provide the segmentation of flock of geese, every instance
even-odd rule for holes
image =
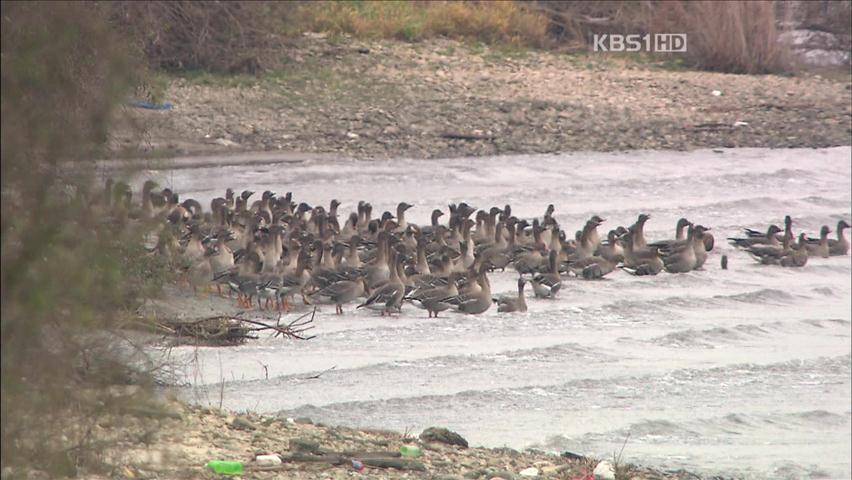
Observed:
[[[643,231],[650,216],[642,213],[632,225],[609,230],[603,237],[599,230],[606,220],[595,215],[570,237],[554,218],[554,205],[549,205],[541,218],[523,219],[514,216],[510,205],[479,210],[463,202],[449,205],[448,211],[433,210],[428,226],[407,222],[406,213],[414,206],[401,201],[394,212],[386,211],[374,218],[372,205],[362,201],[348,216],[337,211],[341,203],[332,199],[327,208],[295,202],[290,192],[282,196],[267,190],[257,198],[255,192],[227,190],[224,196],[213,199],[207,212],[195,199],[180,200],[178,194],[149,180],[143,185],[140,202],[134,204],[129,186],[108,180],[104,193],[92,201],[126,217],[151,221],[156,227],[151,253],[166,256],[193,289],[214,288],[222,295],[235,296],[239,305],[250,308],[290,310],[297,295],[306,304],[334,305],[339,315],[349,303],[385,314],[399,313],[406,302],[427,311],[430,318],[450,309],[469,314],[480,314],[495,306],[499,312],[527,311],[525,288],[528,283],[535,298],[555,298],[568,275],[588,280],[599,279],[619,270],[635,275],[688,272],[703,267],[716,242],[707,227],[680,218],[672,239],[648,242]],[[809,256],[847,255],[849,244],[842,232],[851,226],[843,220],[837,224],[837,239],[829,239],[830,228],[824,226],[818,239],[810,239],[802,232],[796,241],[789,216],[783,230],[774,224],[764,232],[746,229],[744,237],[728,239],[763,264],[797,267],[805,265]],[[512,269],[518,273],[517,294],[493,297],[488,276],[490,271]]]

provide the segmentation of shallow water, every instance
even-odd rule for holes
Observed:
[[[216,166],[147,171],[147,175],[206,205],[228,187],[294,192],[294,198],[311,204],[337,198],[347,214],[359,199],[371,201],[379,213],[403,200],[416,205],[408,219],[425,223],[431,210],[462,200],[481,208],[510,203],[516,216],[541,216],[549,202],[555,204],[557,221],[572,233],[593,213],[608,219],[602,230],[632,223],[640,211],[652,214],[645,231],[650,239],[671,238],[679,216],[712,227],[718,245],[702,271],[640,279],[618,271],[601,281],[567,280],[557,301],[529,300],[529,313],[508,315],[492,311],[473,317],[446,314],[435,320],[409,305],[398,318],[387,319],[348,308],[340,318],[328,307],[316,319],[315,339],[305,342],[264,339],[236,348],[176,348],[171,354],[194,359],[186,370],[187,399],[218,405],[220,379],[225,379],[224,405],[232,409],[279,413],[333,423],[416,431],[431,425],[450,426],[476,445],[561,450],[606,457],[619,450],[629,432],[623,456],[628,462],[748,478],[849,478],[852,421],[850,257],[813,259],[802,270],[760,266],[722,241],[745,226],[760,227],[793,215],[795,229],[816,233],[821,225],[850,219],[852,177],[849,146],[831,149],[600,153],[441,160],[343,161],[305,160],[243,166]],[[510,272],[492,275],[494,292],[512,292],[515,276]],[[721,254],[730,255],[729,271],[718,267]],[[334,366],[317,379],[305,378]]]

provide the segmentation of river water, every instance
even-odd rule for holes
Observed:
[[[224,407],[302,417],[330,423],[417,431],[436,424],[456,430],[476,446],[553,449],[609,458],[628,439],[622,457],[633,463],[744,478],[851,478],[852,402],[850,321],[852,305],[850,256],[811,260],[802,270],[760,266],[722,240],[746,226],[763,227],[792,214],[795,230],[816,233],[824,223],[833,229],[839,219],[850,219],[852,180],[849,147],[818,149],[600,153],[437,160],[346,161],[268,156],[244,166],[245,157],[192,163],[186,168],[151,169],[144,174],[206,204],[229,187],[294,193],[294,199],[312,204],[338,198],[347,214],[361,198],[372,202],[379,214],[402,200],[416,205],[408,219],[425,223],[432,209],[463,200],[481,209],[510,203],[518,217],[541,216],[549,202],[556,205],[555,218],[571,233],[594,213],[608,219],[601,230],[632,223],[640,211],[652,214],[645,231],[649,239],[672,238],[676,220],[682,216],[712,228],[718,243],[703,272],[635,278],[619,270],[601,281],[567,280],[557,301],[529,300],[529,312],[523,314],[445,315],[435,320],[409,305],[399,317],[385,318],[347,306],[344,317],[326,307],[316,319],[315,338],[305,342],[266,338],[235,348],[177,348],[171,354],[193,359],[183,379],[194,386],[183,390],[189,400],[218,405],[220,379],[225,378]],[[507,272],[491,276],[494,292],[513,292],[516,274]],[[730,269],[720,269],[720,255],[729,254]],[[332,367],[315,380],[307,378]]]

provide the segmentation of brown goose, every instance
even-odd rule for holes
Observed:
[[[628,273],[639,276],[648,275],[655,275],[664,269],[664,264],[657,247],[650,246],[643,249],[636,249],[633,244],[634,238],[632,234],[624,234],[620,238],[624,251],[624,260],[621,268]]]
[[[562,280],[558,272],[557,258],[558,254],[555,250],[551,250],[548,259],[548,272],[536,274],[531,281],[534,294],[537,298],[554,298],[561,288],[562,284]]]
[[[777,225],[770,225],[764,235],[759,237],[753,237],[741,238],[729,237],[728,240],[734,246],[745,249],[757,245],[779,245],[779,239],[776,234],[782,231]]]
[[[316,292],[311,294],[307,298],[309,303],[314,304],[331,304],[335,305],[337,315],[343,314],[343,305],[352,302],[364,294],[366,286],[366,280],[362,275],[354,280],[343,280],[335,282]]]
[[[828,258],[830,255],[830,251],[828,235],[831,231],[828,226],[822,226],[820,233],[820,237],[817,244],[805,243],[805,246],[810,256],[818,256],[824,258]]]
[[[650,245],[658,247],[662,249],[669,248],[679,243],[685,243],[685,232],[688,226],[692,224],[690,221],[685,218],[680,218],[676,225],[676,232],[675,239],[671,240],[664,240],[652,242]]]
[[[398,253],[394,250],[390,257],[389,272],[389,280],[377,287],[371,287],[375,289],[365,301],[355,308],[365,307],[375,310],[380,311],[382,316],[389,315],[394,311],[399,312],[401,307],[402,300],[405,294],[406,286],[400,278],[398,269],[400,265]]]
[[[847,255],[850,249],[850,241],[844,236],[844,230],[849,229],[851,225],[844,220],[841,220],[837,223],[836,232],[837,239],[828,239],[829,256],[836,256]],[[808,243],[812,245],[818,244],[821,239],[808,238]]]
[[[799,237],[797,244],[793,246],[791,252],[782,258],[780,261],[781,266],[788,267],[802,267],[806,265],[809,257],[808,253],[806,236],[803,232]]]
[[[527,306],[524,295],[524,289],[526,282],[524,278],[519,278],[517,283],[518,285],[518,291],[517,296],[505,296],[493,299],[493,300],[498,306],[498,312],[504,313],[519,312],[527,312]]]
[[[444,299],[458,295],[459,293],[456,282],[461,275],[453,271],[447,280],[447,284],[426,288],[419,288],[410,293],[403,299],[409,301],[423,309],[427,310],[429,317],[438,317],[438,313],[449,309],[451,305],[443,301]]]
[[[472,283],[476,287],[467,292],[445,298],[441,302],[451,304],[461,313],[474,314],[479,314],[483,313],[489,309],[492,303],[490,283],[487,278],[486,273],[487,265],[483,264],[480,269],[478,274]]]

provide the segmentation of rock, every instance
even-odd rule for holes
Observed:
[[[257,455],[255,459],[256,464],[260,466],[271,466],[280,465],[282,462],[281,458],[276,454],[267,454],[263,455]]]
[[[541,467],[541,473],[544,475],[553,475],[558,473],[564,470],[563,466],[549,465]]]
[[[467,449],[469,445],[466,439],[465,439],[457,433],[445,428],[439,427],[429,427],[421,433],[419,437],[421,441],[428,442],[438,442],[447,444],[460,446]]]
[[[240,430],[256,430],[257,426],[252,422],[245,417],[241,416],[236,416],[231,423],[231,427]]]
[[[303,452],[318,453],[320,452],[320,446],[319,442],[307,439],[301,438],[294,438],[289,441],[289,447],[291,451]]]
[[[566,458],[570,460],[585,460],[585,456],[577,454],[569,451],[565,451],[560,454],[561,457]]]
[[[520,471],[519,473],[522,477],[529,478],[537,477],[539,474],[539,469],[535,467],[530,467]]]
[[[502,471],[496,471],[491,473],[488,477],[488,478],[492,480],[495,478],[497,478],[505,480],[512,480],[516,478],[514,474],[512,472]]]
[[[227,147],[235,147],[239,146],[239,144],[231,140],[229,140],[225,138],[219,138],[213,141],[215,142],[213,143]]]
[[[607,460],[603,460],[596,466],[593,472],[594,478],[596,480],[615,480],[615,470],[611,462]]]

